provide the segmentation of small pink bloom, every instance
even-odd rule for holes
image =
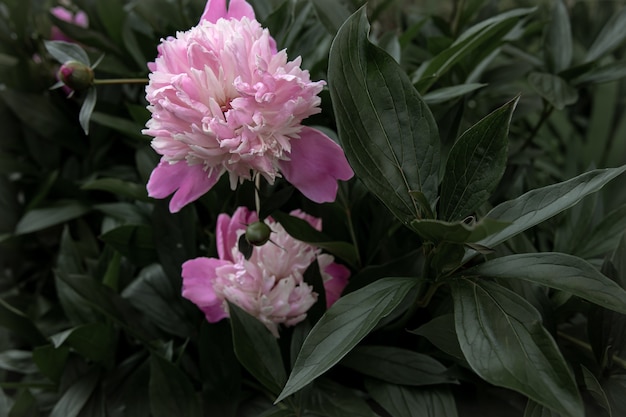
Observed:
[[[50,9],[50,13],[59,19],[77,26],[85,28],[89,26],[88,17],[85,12],[81,11],[74,13],[67,9],[61,6]],[[52,25],[50,37],[50,40],[72,42],[74,41],[62,32],[58,27]]]
[[[341,148],[319,131],[301,124],[306,117],[320,112],[318,95],[325,81],[311,82],[308,71],[300,69],[300,57],[288,62],[285,50],[277,51],[275,40],[255,19],[251,6],[243,0],[232,0],[227,11],[225,0],[209,0],[198,26],[161,41],[155,62],[148,64],[151,72],[146,94],[152,116],[143,133],[154,137],[151,145],[161,156],[162,163],[202,168],[206,176],[215,179],[228,172],[232,189],[258,172],[271,184],[282,175],[306,196],[316,202],[335,201],[338,181],[351,178],[353,173]],[[174,211],[199,197],[189,195],[178,199],[179,204],[169,208]],[[173,190],[190,188],[183,184],[189,177],[181,176]],[[152,177],[147,185],[151,197],[163,198],[150,192],[152,188],[160,188]]]
[[[231,217],[222,213],[218,218],[216,234],[219,258],[197,258],[185,262],[182,267],[183,285],[182,294],[197,305],[204,313],[209,322],[215,322],[229,316],[227,301],[235,304],[258,319],[278,338],[278,324],[292,326],[303,320],[308,310],[317,300],[318,296],[308,284],[304,282],[303,275],[312,262],[318,262],[326,293],[327,307],[331,306],[339,297],[347,282],[350,272],[346,267],[335,263],[332,255],[320,253],[319,249],[291,237],[280,224],[270,219],[265,219],[272,231],[270,243],[254,248],[251,256],[247,261],[238,249],[238,239],[244,233],[247,224],[258,220],[256,213],[240,206]],[[291,214],[307,220],[313,227],[321,230],[321,220],[297,210]]]

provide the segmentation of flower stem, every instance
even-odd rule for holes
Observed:
[[[146,78],[121,78],[119,79],[97,79],[93,80],[93,85],[102,85],[123,84],[146,84],[150,81]]]
[[[259,173],[257,171],[254,175],[255,189],[255,206],[257,214],[257,216],[260,216],[260,198],[259,194],[261,177]]]
[[[533,143],[534,139],[542,126],[548,119],[554,110],[554,106],[551,105],[544,102],[544,107],[539,119],[533,128],[528,136],[520,147],[520,148],[516,150],[515,155],[519,154],[527,148]]]
[[[593,352],[591,345],[585,342],[562,331],[557,331],[557,335],[562,338],[575,345],[589,352]],[[616,355],[611,355],[611,358],[614,363],[626,371],[626,360],[621,358]]]

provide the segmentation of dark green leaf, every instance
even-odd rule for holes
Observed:
[[[229,308],[233,332],[233,343],[235,353],[240,362],[256,379],[273,393],[278,394],[286,380],[286,375],[279,347],[275,336],[258,320],[245,312],[235,305],[229,303]]]
[[[508,151],[508,130],[512,115],[519,98],[515,98],[481,120],[465,132],[454,144],[449,154],[441,187],[441,200],[439,208],[439,217],[444,220],[453,221],[460,220],[473,213],[487,201],[500,181],[505,169]]]
[[[63,373],[69,353],[69,348],[66,347],[56,348],[52,345],[44,345],[33,349],[33,361],[37,366],[42,374],[55,383],[58,383]]]
[[[26,374],[32,374],[38,371],[32,359],[33,356],[31,350],[16,350],[11,349],[0,352],[0,369]]]
[[[618,13],[613,15],[611,19],[604,25],[599,35],[598,35],[589,49],[585,58],[585,61],[592,61],[597,59],[617,48],[626,38],[626,33],[623,29],[626,24],[626,8],[624,8]]]
[[[415,278],[385,278],[340,298],[325,314],[313,328],[307,337],[296,361],[291,374],[277,401],[281,400],[301,389],[337,363],[369,333],[383,317],[387,316],[398,306],[413,287],[418,284],[419,280]]]
[[[430,111],[413,86],[402,68],[385,52],[368,41],[369,24],[363,7],[359,12],[352,15],[336,36],[330,51],[328,75],[329,85],[339,132],[339,136],[347,157],[358,178],[405,224],[416,218],[420,218],[420,212],[411,191],[421,191],[433,206],[436,199],[439,179],[439,140],[436,123]]]
[[[141,201],[148,201],[147,191],[144,185],[140,185],[136,183],[125,181],[115,178],[102,178],[91,180],[82,185],[81,189],[92,190],[98,190],[107,191],[117,195],[127,197]]]
[[[111,357],[114,353],[116,333],[112,327],[105,323],[92,323],[76,327],[56,335],[51,336],[51,340],[55,348],[59,348],[62,344],[70,347],[83,356],[95,361],[102,361]]]
[[[343,23],[349,18],[351,13],[341,1],[337,0],[312,0],[316,12],[320,20],[329,33],[333,35],[338,32]]]
[[[561,417],[560,414],[541,405],[532,400],[528,400],[526,408],[523,417]]]
[[[62,41],[51,41],[45,40],[44,43],[47,51],[58,61],[62,64],[68,61],[77,61],[88,66],[91,64],[88,56],[84,49],[75,43]]]
[[[584,410],[574,378],[555,342],[541,323],[541,315],[532,305],[515,293],[497,284],[486,281],[471,281],[466,279],[452,280],[452,290],[456,329],[461,348],[468,363],[479,376],[492,384],[515,390],[542,404],[568,416],[577,417],[584,417]]]
[[[608,399],[604,390],[598,380],[592,372],[588,370],[585,366],[581,365],[582,374],[585,387],[599,406],[606,411],[606,416],[611,417],[612,415],[611,408]]]
[[[569,67],[572,59],[573,48],[572,43],[572,36],[570,22],[567,8],[562,0],[556,0],[552,10],[551,20],[546,29],[545,50],[548,66],[553,73],[557,73]]]
[[[34,346],[47,344],[46,339],[38,328],[29,317],[6,302],[2,299],[0,299],[0,325],[10,330],[20,337],[27,341]]]
[[[272,214],[272,218],[280,223],[287,232],[290,235],[296,239],[311,244],[327,251],[341,259],[350,265],[356,267],[356,255],[354,246],[348,242],[333,241],[332,238],[312,227],[306,220],[277,211]]]
[[[601,256],[614,250],[618,245],[621,238],[626,230],[626,205],[622,205],[608,214],[599,224],[594,227],[590,236],[586,236],[583,242],[582,248],[578,249],[575,254],[583,258],[591,258]]]
[[[85,98],[81,106],[79,114],[79,121],[81,126],[86,136],[89,132],[89,123],[91,116],[96,104],[97,98],[97,91],[95,86],[91,86],[88,90]]]
[[[182,337],[189,337],[195,330],[185,312],[180,294],[180,288],[174,289],[170,281],[159,264],[154,264],[143,269],[131,284],[124,289],[122,296],[129,301],[131,305],[143,313],[159,327],[169,333]]]
[[[475,242],[486,238],[486,237],[504,230],[510,223],[502,222],[485,217],[481,221],[468,223],[464,222],[449,222],[427,219],[411,221],[411,228],[417,232],[423,238],[432,242],[447,242],[460,243]]]
[[[96,372],[91,372],[82,377],[72,384],[62,396],[55,405],[50,414],[50,417],[76,417],[80,415],[83,409],[93,394],[99,381],[99,374]]]
[[[173,364],[157,355],[153,354],[150,360],[150,379],[149,384],[150,406],[151,413],[155,417],[170,417],[174,416],[197,417],[202,417],[201,407],[192,384],[187,377],[186,374]]]
[[[520,17],[526,16],[535,10],[534,8],[526,8],[524,9],[514,9],[488,19],[484,20],[468,29],[449,47],[430,60],[423,63],[413,76],[412,78],[415,83],[419,83],[421,91],[425,91],[436,82],[439,78],[453,67],[458,62],[472,53],[477,49],[489,44],[491,49],[495,49],[504,38],[519,21]],[[486,51],[481,50],[482,54]]]
[[[469,83],[465,84],[461,84],[450,87],[444,87],[427,93],[423,95],[423,100],[429,105],[442,103],[450,100],[455,99],[486,86],[488,84],[476,83]]]
[[[131,121],[126,118],[114,116],[99,112],[93,112],[91,115],[91,121],[100,125],[108,127],[126,135],[130,138],[136,139],[142,141],[148,141],[149,137],[142,134],[141,133],[143,126],[137,123]]]
[[[410,332],[426,338],[439,349],[449,355],[461,361],[465,362],[465,358],[461,349],[459,343],[455,328],[454,315],[452,314],[445,314],[434,318],[427,323]]]
[[[586,196],[601,189],[605,184],[626,171],[626,165],[621,167],[594,170],[580,175],[564,182],[529,191],[516,199],[504,202],[492,209],[485,217],[505,222],[511,222],[510,226],[477,242],[482,245],[492,247],[552,217],[577,203]]]
[[[120,0],[98,0],[96,3],[96,7],[99,19],[105,27],[107,35],[113,39],[118,44],[122,42],[122,27],[127,13],[124,9],[124,3]]]
[[[74,201],[63,202],[51,207],[33,209],[29,211],[21,218],[16,227],[15,234],[25,234],[41,230],[74,219],[83,215],[90,211],[89,207],[81,203]]]
[[[12,406],[12,401],[6,395],[2,389],[1,387],[0,390],[0,415],[4,416],[8,416]]]
[[[464,276],[478,276],[511,279],[521,279],[572,293],[577,296],[607,308],[626,314],[626,291],[601,273],[594,267],[582,259],[566,254],[545,252],[539,253],[512,255],[491,260],[463,272]]]
[[[622,60],[592,69],[586,72],[573,80],[573,84],[579,84],[590,83],[599,84],[614,81],[626,77],[626,62]]]
[[[306,397],[307,402],[306,408],[312,411],[314,416],[335,417],[379,417],[371,409],[360,392],[345,387],[329,380],[322,379],[315,382],[313,386],[312,390],[308,391]]]
[[[456,381],[446,375],[446,367],[430,356],[404,349],[388,346],[357,346],[339,363],[361,373],[393,384],[415,386],[448,383],[452,383]]]
[[[121,253],[139,264],[147,264],[156,260],[156,254],[154,244],[153,229],[147,225],[122,225],[111,230],[100,236],[100,239],[113,247]]]
[[[415,416],[424,417],[454,417],[458,415],[454,398],[448,390],[440,388],[421,388],[407,387],[391,384],[385,382],[367,379],[365,383],[366,388],[376,402],[382,406],[393,417],[411,417]]]
[[[567,106],[575,103],[578,99],[578,91],[573,87],[569,85],[567,81],[556,75],[545,73],[533,72],[528,76],[528,80],[532,88],[544,99],[557,109],[562,110]]]

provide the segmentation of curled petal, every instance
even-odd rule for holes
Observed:
[[[169,208],[172,213],[178,212],[183,207],[189,203],[196,200],[214,186],[222,173],[214,169],[210,176],[201,165],[188,166],[184,161],[172,164],[162,160],[152,172],[147,184],[148,196],[155,198],[164,198],[173,193],[175,193],[169,204]]]
[[[325,273],[331,276],[331,279],[323,281],[326,294],[326,300],[327,308],[330,308],[340,297],[342,292],[348,283],[348,279],[350,276],[350,270],[346,267],[340,264],[334,263],[330,263],[324,270]]]
[[[242,17],[246,17],[250,19],[255,19],[254,9],[244,0],[231,0],[227,11],[226,0],[208,0],[200,20],[206,20],[214,24],[219,18],[230,19],[241,19]]]
[[[280,169],[286,179],[308,198],[316,203],[331,202],[335,200],[338,187],[337,180],[349,180],[354,174],[340,146],[319,130],[308,127],[303,127],[300,133],[300,139],[291,140],[291,148],[290,161],[280,161]]]
[[[259,219],[256,212],[251,211],[244,207],[239,207],[233,214],[232,218],[226,214],[219,214],[217,221],[217,226],[216,235],[218,255],[220,259],[235,262],[232,256],[232,249],[238,247],[238,240],[237,231],[245,229],[247,225],[253,223]]]
[[[213,287],[213,281],[216,276],[215,269],[230,262],[209,258],[197,258],[185,262],[182,266],[182,295],[198,306],[204,313],[208,321],[213,323],[229,316],[223,307],[223,299],[216,294]]]

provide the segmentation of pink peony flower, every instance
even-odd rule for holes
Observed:
[[[309,72],[300,68],[300,57],[288,62],[285,50],[277,51],[274,39],[255,19],[252,7],[243,0],[231,0],[227,10],[225,0],[209,0],[198,26],[162,41],[155,62],[148,64],[151,72],[146,94],[152,116],[143,133],[153,137],[152,146],[162,157],[147,184],[149,195],[155,198],[164,198],[174,193],[169,210],[176,212],[208,191],[224,173],[228,173],[232,187],[258,173],[270,183],[283,176],[311,200],[319,203],[335,201],[338,180],[346,180],[354,176],[342,149],[324,133],[300,123],[307,117],[320,112],[318,95],[325,83],[310,81]]]
[[[79,11],[75,14],[69,10],[61,6],[58,6],[50,9],[50,13],[59,19],[73,24],[84,28],[88,27],[88,17],[85,12]],[[74,41],[66,35],[56,26],[52,26],[50,36],[50,40],[72,42]]]
[[[331,306],[339,297],[347,283],[350,272],[345,266],[335,263],[332,255],[321,253],[319,249],[309,244],[296,240],[289,235],[280,224],[270,219],[265,219],[272,231],[270,243],[254,248],[248,261],[238,249],[238,239],[245,231],[246,225],[258,220],[257,213],[240,206],[231,217],[222,213],[218,218],[216,235],[219,259],[202,257],[186,261],[182,267],[183,284],[182,295],[196,304],[204,312],[208,322],[216,322],[229,316],[227,301],[235,304],[259,320],[278,338],[278,324],[292,326],[303,320],[308,310],[317,300],[317,295],[303,279],[303,274],[312,262],[318,261],[325,288],[327,308]],[[299,211],[290,213],[306,220],[314,227],[321,231],[321,220]]]

